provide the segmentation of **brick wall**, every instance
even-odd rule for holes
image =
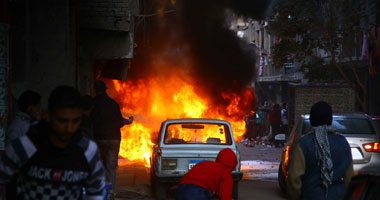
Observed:
[[[105,30],[124,31],[131,31],[133,23],[133,17],[138,11],[138,0],[80,0],[79,11],[79,23],[80,27],[84,28],[101,29]]]

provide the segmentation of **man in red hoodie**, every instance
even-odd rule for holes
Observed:
[[[204,161],[197,164],[180,180],[179,186],[177,190],[176,197],[177,200],[210,200],[213,193],[219,193],[219,200],[231,200],[233,183],[233,179],[231,173],[237,164],[237,158],[234,152],[230,148],[225,148],[219,152],[215,162],[213,161]]]

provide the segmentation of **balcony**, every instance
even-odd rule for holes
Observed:
[[[284,66],[281,68],[276,68],[270,65],[264,65],[262,71],[263,69],[263,71],[262,75],[258,75],[257,77],[257,81],[260,82],[267,82],[286,81],[300,81],[303,77],[303,76],[302,72],[297,72],[299,71],[295,70],[294,63],[284,63]]]

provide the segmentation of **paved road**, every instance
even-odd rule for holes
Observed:
[[[245,147],[241,142],[237,145],[241,155],[242,165],[241,169],[243,173],[243,179],[239,184],[239,199],[243,200],[247,199],[261,199],[280,200],[285,199],[280,192],[280,191],[277,181],[277,175],[278,165],[280,160],[281,148],[277,148],[264,145],[257,145],[254,147]],[[122,166],[119,167],[117,175],[117,199],[123,200],[130,199],[152,200],[153,199],[151,194],[149,182],[149,171],[140,163],[132,163],[121,160],[119,162]],[[122,164],[128,163],[128,165],[124,165]]]

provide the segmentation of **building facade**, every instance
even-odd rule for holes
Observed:
[[[253,85],[260,104],[266,101],[276,103],[289,102],[289,83],[306,84],[309,82],[300,71],[300,63],[292,61],[286,62],[279,68],[273,66],[272,57],[272,50],[278,39],[269,32],[271,25],[270,17],[265,20],[258,21],[252,20],[238,20],[237,25],[238,36],[242,38],[255,47],[258,59],[256,64],[257,74],[256,80]],[[375,52],[380,52],[380,22],[380,4],[375,0],[362,0],[354,3],[355,6],[358,6],[360,13],[360,18],[357,30],[358,40],[361,40],[360,47],[359,45],[353,50],[354,54],[353,59],[356,64],[359,78],[365,84],[367,97],[365,101],[366,105],[366,112],[371,115],[380,115],[380,87],[380,55],[375,55]],[[368,44],[369,40],[363,41],[363,35],[370,36],[372,33],[372,39],[375,43]],[[337,59],[338,63],[344,68],[348,59]],[[315,53],[328,55],[328,53],[318,49]],[[357,101],[355,110],[361,110]],[[356,82],[355,87],[360,87]]]
[[[51,91],[58,85],[68,85],[76,87],[83,94],[92,94],[92,84],[96,78],[103,77],[125,80],[129,62],[133,57],[134,35],[134,17],[139,11],[139,0],[133,0],[33,0],[0,0],[0,74],[1,90],[0,109],[0,151],[3,147],[4,135],[8,122],[12,120],[17,108],[17,99],[24,90],[33,90],[39,92],[42,97],[42,107],[47,109],[47,100]]]
[[[276,37],[269,32],[270,25],[270,21],[260,20],[261,21],[253,20],[245,20],[240,19],[237,23],[237,35],[245,40],[256,49],[257,58],[256,67],[257,76],[255,82],[251,84],[255,88],[255,93],[258,99],[258,104],[263,104],[265,101],[275,103],[284,103],[288,102],[288,83],[292,82],[296,83],[304,81],[303,79],[303,75],[299,70],[299,64],[292,62],[284,63],[282,67],[280,68],[274,66],[272,60],[272,54],[273,48],[276,43]]]

